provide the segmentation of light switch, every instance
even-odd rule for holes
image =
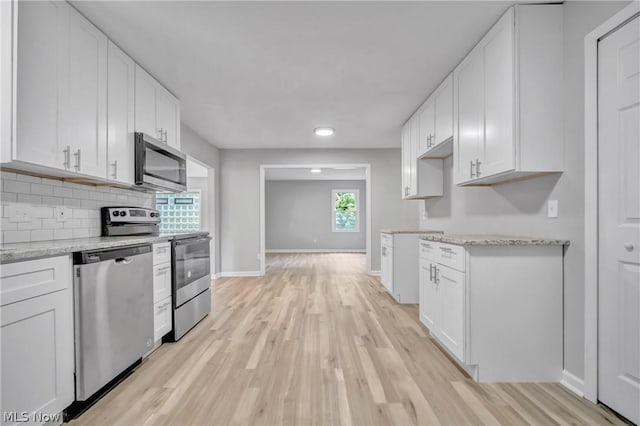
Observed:
[[[558,216],[558,208],[559,210],[558,204],[558,200],[549,200],[548,203],[548,217],[551,218],[557,218]]]

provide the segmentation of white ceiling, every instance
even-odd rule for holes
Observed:
[[[366,168],[361,168],[346,169],[342,168],[321,168],[321,173],[311,173],[311,167],[308,168],[267,168],[265,171],[265,178],[270,181],[273,180],[364,180],[366,177]]]
[[[123,1],[74,1],[74,5],[181,100],[183,123],[220,148],[320,148],[329,147],[362,148],[399,147],[399,127],[513,2],[458,1],[428,2],[311,1],[259,2]],[[334,126],[337,134],[329,138],[320,138],[312,134],[313,127]]]

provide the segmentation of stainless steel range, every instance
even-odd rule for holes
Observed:
[[[183,336],[211,311],[210,239],[208,232],[189,232],[166,234],[172,245],[172,288],[173,322],[172,332],[163,339],[166,341],[177,341]],[[159,212],[153,209],[133,207],[121,207],[116,206],[102,208],[102,236],[149,235],[159,235],[159,226],[161,219]]]

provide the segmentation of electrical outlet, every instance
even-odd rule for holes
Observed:
[[[27,209],[24,205],[18,204],[11,204],[7,207],[8,211],[7,214],[10,222],[28,222],[29,218]]]
[[[65,221],[71,218],[72,213],[72,209],[68,207],[62,206],[56,206],[55,209],[55,216],[58,221]]]
[[[548,218],[557,218],[558,216],[559,209],[558,200],[549,200],[548,203]]]

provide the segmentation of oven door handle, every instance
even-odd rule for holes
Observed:
[[[174,244],[177,246],[194,244],[206,241],[210,241],[212,238],[209,236],[205,236],[207,237],[202,237],[195,239],[184,240],[176,241]]]

